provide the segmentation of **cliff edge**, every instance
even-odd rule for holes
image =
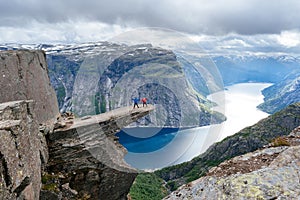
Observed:
[[[44,188],[43,194],[67,197],[68,199],[88,197],[90,199],[127,199],[130,187],[137,176],[138,172],[124,161],[124,157],[127,151],[118,141],[118,139],[114,134],[118,132],[123,127],[146,115],[155,108],[149,104],[146,108],[132,109],[131,106],[110,111],[106,113],[93,116],[88,116],[78,119],[64,120],[65,127],[59,128],[47,135],[48,146],[49,150],[49,161],[47,167],[47,173],[42,177],[45,177]],[[67,186],[73,190],[67,190],[61,186]]]
[[[36,119],[38,123],[43,123],[49,121],[53,123],[59,113],[57,100],[55,92],[50,83],[45,53],[42,51],[19,50],[21,51],[0,51],[0,83],[1,87],[0,94],[0,103],[19,100],[34,100],[34,104],[32,112],[36,115]]]
[[[123,160],[127,150],[120,145],[114,134],[127,125],[148,114],[154,107],[150,105],[146,108],[135,109],[129,108],[123,108],[95,116],[87,116],[77,119],[70,116],[59,115],[56,95],[50,84],[44,51],[35,51],[0,51],[0,82],[1,86],[0,97],[0,199],[98,199],[125,199],[137,174],[136,170],[132,168]]]

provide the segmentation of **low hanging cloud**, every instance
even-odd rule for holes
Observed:
[[[233,32],[240,34],[250,35],[255,34],[277,34],[283,31],[293,29],[300,29],[300,0],[268,0],[264,1],[258,0],[191,0],[187,1],[183,0],[154,0],[150,1],[140,0],[126,0],[122,1],[110,0],[62,0],[53,0],[49,1],[35,0],[22,1],[16,0],[11,0],[1,4],[0,11],[0,27],[30,27],[33,22],[55,24],[80,21],[94,21],[99,23],[119,25],[123,27],[138,26],[162,27],[195,34],[221,35]]]

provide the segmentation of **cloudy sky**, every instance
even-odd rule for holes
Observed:
[[[197,0],[119,0],[53,0],[49,1],[39,0],[0,0],[1,4],[0,11],[0,43],[61,43],[90,42],[108,39],[123,32],[141,27],[160,27],[179,31],[189,35],[207,48],[217,45],[219,50],[241,48],[250,49],[254,46],[265,52],[271,45],[273,50],[299,52],[300,40],[300,0]]]

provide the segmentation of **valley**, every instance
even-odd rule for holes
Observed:
[[[132,106],[131,98],[148,96],[149,104],[155,105],[155,110],[149,115],[131,124],[120,133],[117,138],[127,149],[125,160],[134,167],[149,171],[158,170],[148,174],[157,181],[156,187],[161,187],[166,191],[174,190],[178,187],[205,175],[209,169],[232,157],[253,151],[266,145],[274,138],[288,134],[291,130],[299,125],[298,114],[298,104],[290,105],[299,101],[299,83],[298,79],[300,62],[298,58],[287,56],[213,56],[209,58],[203,58],[196,55],[190,55],[186,52],[169,50],[149,44],[129,45],[106,42],[65,45],[24,45],[18,44],[0,45],[0,50],[39,49],[45,51],[50,81],[56,92],[60,112],[73,112],[76,117],[104,113],[125,106]],[[140,174],[136,180],[144,180],[148,175]],[[140,194],[139,189],[132,189],[131,194]],[[166,186],[157,184],[166,181]],[[263,119],[272,113],[276,114]]]

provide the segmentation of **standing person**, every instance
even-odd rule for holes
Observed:
[[[134,108],[135,108],[136,105],[138,109],[139,108],[138,103],[140,100],[139,98],[135,97],[136,98],[132,99],[134,103],[133,109]]]
[[[147,98],[143,97],[145,98],[142,98],[143,107],[146,105],[147,108]]]

